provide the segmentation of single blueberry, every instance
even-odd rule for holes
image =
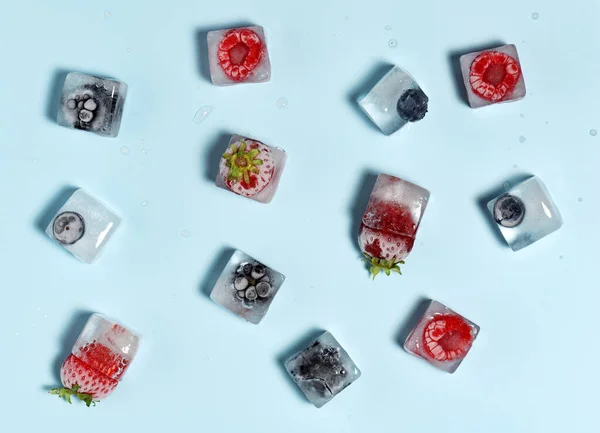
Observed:
[[[399,99],[397,105],[397,110],[400,117],[405,120],[413,122],[423,119],[428,110],[428,103],[429,99],[421,89],[416,89],[412,88],[404,92]]]
[[[513,228],[521,224],[525,216],[525,206],[522,200],[515,196],[506,194],[499,198],[494,205],[493,211],[496,222],[501,225],[508,228]]]

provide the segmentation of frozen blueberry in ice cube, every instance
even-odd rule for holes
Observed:
[[[269,146],[259,141],[237,135],[233,135],[225,152],[221,157],[219,171],[216,181],[216,185],[237,194],[262,203],[269,203],[273,198],[277,190],[280,179],[286,163],[287,155],[283,149]]]
[[[431,301],[425,313],[405,341],[404,348],[410,353],[425,360],[435,367],[450,373],[454,373],[466,356],[479,332],[480,328],[476,325],[437,301]]]
[[[220,30],[208,32],[207,37],[209,64],[211,79],[214,85],[225,86],[242,83],[257,83],[269,81],[271,76],[271,68],[264,30],[261,26],[248,27]]]
[[[505,227],[513,228],[520,224],[523,220],[525,216],[525,205],[518,197],[506,194],[496,200],[493,210],[495,220],[499,224]]]
[[[83,236],[85,232],[85,223],[82,216],[75,212],[63,212],[54,219],[53,232],[54,238],[62,244],[67,245],[71,245],[80,240]]]
[[[359,105],[384,134],[390,135],[409,123],[416,122],[424,118],[427,112],[429,99],[413,78],[405,71],[395,65],[371,90],[366,96],[359,101]]]
[[[274,298],[286,278],[281,274],[259,262],[241,251],[236,251],[232,256],[215,285],[210,296],[213,301],[252,323],[258,324],[267,313]]]
[[[534,176],[515,186],[505,193],[490,201],[487,206],[490,213],[496,222],[499,229],[509,245],[513,250],[517,251],[530,245],[559,229],[563,223],[562,217],[548,190],[542,181]]]
[[[120,127],[122,114],[127,92],[127,87],[125,83],[110,79],[106,79],[73,72],[67,75],[63,88],[57,120],[61,126],[92,132],[102,136],[117,137]]]
[[[289,358],[285,364],[286,369],[292,378],[304,393],[310,402],[319,409],[325,404],[360,377],[361,373],[348,354],[337,341],[330,332],[325,332],[307,348]]]
[[[526,94],[526,89],[518,53],[515,45],[510,44],[495,48],[462,55],[460,59],[460,65],[464,83],[471,108],[477,108],[497,103],[517,101],[524,98]]]
[[[46,234],[61,245],[77,258],[87,263],[93,263],[99,258],[105,247],[121,223],[121,218],[105,205],[84,190],[80,189],[75,191],[54,217],[46,229]]]
[[[403,93],[398,101],[397,108],[400,117],[410,122],[414,122],[423,119],[428,109],[428,103],[429,99],[421,89],[409,89]]]

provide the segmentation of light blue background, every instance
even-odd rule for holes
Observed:
[[[0,25],[2,100],[0,107],[0,223],[2,312],[0,319],[2,390],[0,397],[2,431],[61,431],[87,423],[86,432],[124,431],[313,432],[597,432],[598,374],[598,200],[600,136],[590,136],[590,129],[599,129],[598,3],[591,1],[442,1],[400,2],[396,0],[275,2],[227,0],[209,5],[200,1],[21,1],[3,3]],[[432,196],[415,247],[404,268],[405,275],[369,280],[354,238],[373,173],[395,174],[430,189]],[[105,313],[142,333],[142,349],[116,393],[93,409],[64,403],[44,392],[57,384],[59,366],[91,311]],[[535,173],[545,181],[566,220],[561,231],[515,254],[500,239],[480,205],[505,183]],[[421,299],[436,298],[480,325],[482,330],[471,353],[455,375],[446,375],[404,352],[397,340]],[[125,80],[131,86],[118,139],[108,139],[59,127],[52,118],[63,73],[74,70]],[[74,187],[85,188],[115,209],[126,221],[96,266],[83,265],[45,237],[40,227]],[[499,42],[517,44],[528,90],[525,101],[475,110],[464,105],[453,69],[454,55]],[[287,150],[290,158],[274,201],[266,206],[216,188],[212,180],[226,134],[247,134]],[[207,30],[252,22],[265,26],[274,73],[271,83],[220,88],[206,81],[202,40]],[[323,329],[331,331],[363,370],[363,377],[319,411],[308,404],[282,369],[282,359]],[[285,274],[288,278],[262,325],[249,325],[211,302],[206,296],[232,246],[243,250]],[[354,99],[390,63],[407,68],[430,97],[430,111],[425,120],[388,138],[380,134],[358,109]],[[214,112],[200,125],[191,120],[202,105],[214,105]],[[290,103],[284,111],[275,106],[281,96]],[[388,40],[398,39],[398,48],[389,48]]]

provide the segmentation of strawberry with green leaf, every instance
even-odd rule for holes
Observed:
[[[274,175],[275,167],[274,159],[268,146],[258,141],[239,137],[239,139],[232,143],[222,157],[220,165],[220,174],[228,189],[237,194],[247,197],[252,197],[263,191],[271,181]]]
[[[417,230],[429,198],[429,192],[421,187],[392,176],[380,174],[373,190],[359,230],[359,245],[369,265],[373,279],[382,272],[388,275],[395,273],[401,274],[400,265],[405,264],[404,260],[409,254],[413,247]]]

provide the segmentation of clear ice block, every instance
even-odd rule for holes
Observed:
[[[330,332],[325,332],[307,348],[289,358],[284,366],[292,378],[304,393],[309,401],[316,407],[320,408],[361,376],[361,372],[347,353]]]
[[[73,355],[94,369],[113,379],[120,381],[137,353],[140,339],[137,334],[99,314],[92,314],[78,338],[72,350]]]
[[[453,311],[439,302],[432,300],[422,318],[405,341],[404,348],[410,353],[425,360],[434,366],[449,373],[454,373],[467,355],[480,330],[479,326]]]
[[[518,53],[515,45],[510,44],[492,49],[472,53],[461,56],[460,63],[464,84],[466,88],[469,104],[473,108],[478,108],[496,103],[517,101],[523,99],[526,94],[526,89]]]
[[[366,210],[363,216],[359,234],[359,246],[371,264],[371,272],[374,278],[381,270],[389,275],[391,270],[400,273],[398,264],[402,264],[404,260],[412,250],[418,228],[420,224],[430,196],[430,192],[419,186],[390,175],[380,174],[374,187]]]
[[[281,176],[283,172],[287,158],[286,152],[281,148],[269,146],[259,141],[238,135],[233,135],[227,148],[220,161],[220,166],[216,181],[217,186],[253,200],[263,203],[269,203],[273,198],[277,190]]]
[[[490,201],[487,206],[490,213],[496,222],[503,236],[513,251],[517,251],[530,245],[557,230],[562,226],[563,222],[561,215],[548,190],[541,180],[534,176],[517,185],[498,197]]]
[[[121,123],[122,114],[128,87],[126,83],[110,79],[106,79],[74,72],[70,72],[66,78],[61,97],[57,120],[59,125],[66,127],[92,132],[102,136],[114,137],[118,135]]]
[[[108,242],[121,223],[121,219],[111,210],[84,190],[80,189],[73,194],[58,212],[46,229],[46,234],[60,244],[77,258],[87,263],[94,263],[100,256]]]
[[[212,291],[210,296],[213,301],[231,311],[237,315],[254,324],[259,324],[268,311],[270,306],[285,280],[285,276],[259,262],[242,251],[236,250],[222,272]]]
[[[429,99],[410,75],[399,67],[394,66],[359,103],[361,107],[370,118],[381,130],[385,135],[390,135],[410,122],[422,120],[427,112]]]
[[[212,31],[207,34],[208,51],[210,72],[212,81],[215,85],[224,86],[242,83],[257,83],[270,81],[271,75],[271,66],[263,27],[259,26],[247,27]]]

